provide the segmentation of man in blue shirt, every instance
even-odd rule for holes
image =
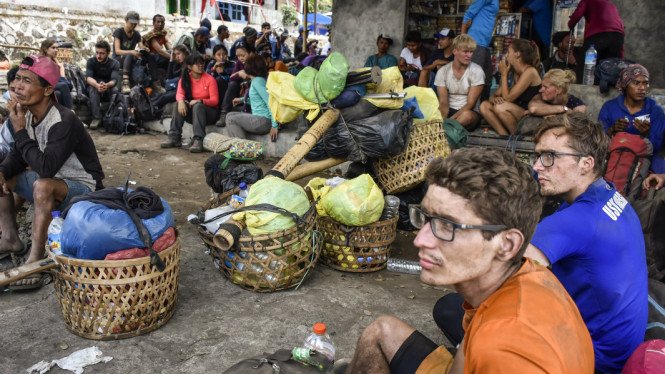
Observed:
[[[600,125],[588,119],[581,112],[547,117],[541,124],[535,138],[535,153],[532,159],[534,169],[537,173],[542,195],[560,197],[564,201],[558,211],[540,221],[525,255],[550,267],[576,303],[591,335],[594,346],[596,372],[618,373],[630,355],[643,340],[647,322],[647,276],[645,248],[640,221],[630,204],[602,177],[609,140]]]
[[[665,161],[660,153],[662,147],[665,130],[665,115],[662,108],[652,99],[646,96],[649,88],[649,72],[642,65],[632,64],[621,71],[616,87],[620,90],[621,94],[615,98],[604,103],[599,113],[599,120],[610,136],[623,131],[633,134],[639,134],[649,139],[653,147],[652,170],[658,173],[665,173]]]
[[[485,75],[485,87],[481,96],[481,101],[486,100],[489,96],[493,73],[492,68],[490,45],[497,14],[499,9],[499,0],[474,0],[465,13],[463,19],[463,23],[461,31],[462,34],[468,33],[477,43],[477,47],[475,50],[471,61],[481,66]]]
[[[380,34],[377,38],[377,53],[368,57],[365,62],[364,67],[369,67],[378,66],[382,69],[386,69],[398,65],[398,61],[397,57],[388,53],[389,48],[393,45],[393,39],[386,34]]]

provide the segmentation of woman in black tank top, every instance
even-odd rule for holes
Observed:
[[[480,107],[481,115],[499,135],[509,135],[514,134],[519,120],[524,116],[530,100],[539,92],[541,84],[540,74],[536,68],[540,62],[538,48],[531,42],[524,39],[515,39],[508,49],[508,53],[499,64],[499,71],[501,75],[500,87],[489,100],[483,102]],[[514,83],[511,88],[508,84],[508,76],[510,72],[514,72]]]

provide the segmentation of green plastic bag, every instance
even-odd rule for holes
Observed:
[[[267,203],[284,209],[299,216],[305,215],[310,206],[305,189],[295,183],[287,181],[274,177],[267,177],[252,185],[245,200],[245,207],[257,204]],[[233,215],[233,219],[237,221],[244,221],[250,234],[257,235],[269,233],[288,229],[292,227],[296,224],[291,217],[276,212],[262,211],[250,211],[240,212]]]
[[[349,69],[348,63],[344,55],[338,52],[333,52],[322,63],[315,82],[325,98],[329,101],[335,99],[344,90]]]
[[[348,180],[342,183],[323,196],[321,203],[327,214],[336,221],[345,225],[352,226],[364,226],[378,221],[382,213],[384,206],[384,199],[383,194],[380,189],[371,177],[367,174],[363,174],[353,179]]]
[[[316,82],[318,71],[312,67],[308,66],[299,72],[295,79],[294,86],[297,92],[308,101],[315,103],[323,103],[327,101],[321,91],[320,87],[316,86]]]
[[[466,146],[469,133],[459,122],[453,119],[447,118],[444,123],[444,132],[447,139],[449,145],[452,150],[462,148]]]

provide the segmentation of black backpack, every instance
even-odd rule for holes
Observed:
[[[87,90],[87,86],[85,76],[79,67],[75,65],[69,64],[65,64],[65,73],[66,77],[69,81],[72,86],[71,94],[72,98],[74,104],[78,106],[87,104],[89,100]]]
[[[595,79],[598,83],[600,92],[604,94],[608,92],[610,87],[613,87],[618,81],[620,72],[626,67],[634,62],[630,60],[624,60],[617,58],[609,58],[607,59],[601,60],[595,69]]]
[[[156,120],[162,117],[162,109],[154,105],[146,91],[142,85],[137,85],[132,88],[129,95],[129,99],[130,99],[134,117],[138,122]]]
[[[131,78],[132,82],[136,85],[141,85],[145,87],[151,85],[151,74],[147,62],[143,59],[137,60],[132,69]]]
[[[108,109],[102,119],[102,125],[107,133],[116,134],[136,133],[136,125],[129,120],[127,101],[124,95],[115,91],[111,98]]]

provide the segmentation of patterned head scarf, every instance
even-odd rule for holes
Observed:
[[[649,79],[649,73],[647,69],[643,66],[639,64],[630,64],[620,72],[618,80],[615,87],[623,93],[628,85],[637,77],[641,75]]]

